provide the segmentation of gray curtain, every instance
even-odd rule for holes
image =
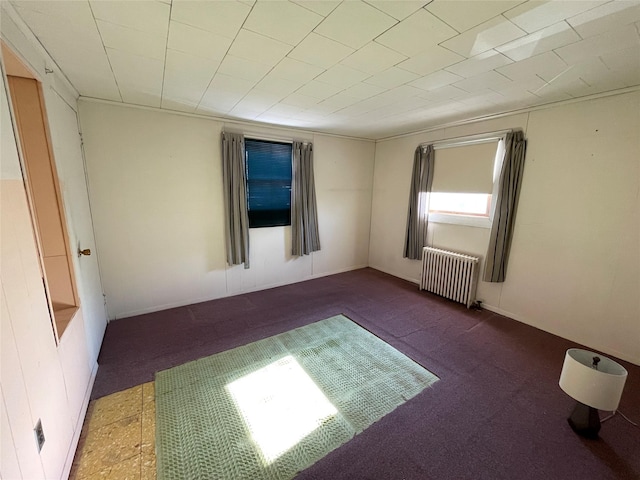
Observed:
[[[434,169],[434,150],[432,145],[425,147],[419,146],[415,152],[407,219],[407,227],[405,240],[404,257],[415,260],[420,260],[422,257],[422,252],[427,240],[428,210],[428,194],[430,193],[433,179]]]
[[[292,150],[293,154],[293,172],[291,198],[292,255],[296,256],[307,255],[314,251],[320,250],[314,175],[313,162],[313,147],[312,143],[293,142]]]
[[[506,271],[513,233],[514,225],[524,166],[526,147],[523,131],[515,131],[507,134],[505,141],[505,154],[499,180],[499,187],[494,216],[486,259],[484,275],[484,282],[504,282],[506,275]]]
[[[249,226],[246,189],[246,167],[244,139],[243,135],[223,132],[221,141],[223,169],[223,188],[226,218],[226,241],[227,261],[229,265],[238,265],[244,263],[245,269],[249,267]]]

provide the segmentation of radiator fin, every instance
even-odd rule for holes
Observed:
[[[460,253],[425,246],[423,250],[422,272],[420,289],[425,290],[466,305],[468,309],[475,301],[477,282],[479,258]]]

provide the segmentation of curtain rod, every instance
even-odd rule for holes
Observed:
[[[434,150],[459,146],[468,145],[479,143],[486,143],[492,141],[497,141],[503,138],[507,134],[513,132],[513,128],[508,130],[504,130],[471,135],[466,136],[454,137],[449,139],[433,142],[424,142],[418,145],[423,148],[432,145]]]

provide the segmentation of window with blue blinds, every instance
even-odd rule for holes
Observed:
[[[250,228],[290,225],[292,166],[292,145],[288,143],[283,143],[250,139],[245,139],[245,147],[247,176],[247,198],[249,221]]]

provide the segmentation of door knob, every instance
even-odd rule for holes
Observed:
[[[80,249],[79,247],[78,251],[78,255],[79,257],[83,255],[87,256],[91,255],[91,250],[89,249]]]

